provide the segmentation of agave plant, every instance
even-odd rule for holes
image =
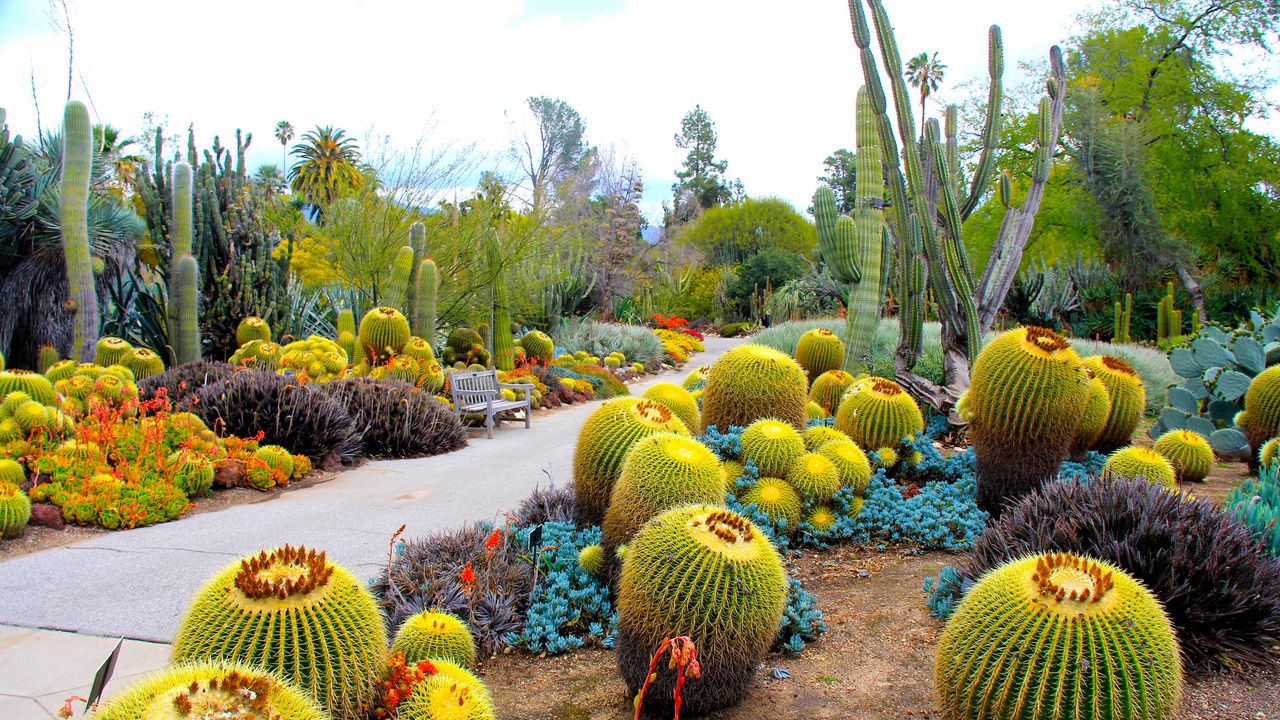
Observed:
[[[1244,434],[1234,426],[1234,418],[1243,408],[1243,399],[1253,377],[1270,366],[1280,362],[1280,312],[1268,317],[1254,310],[1248,323],[1230,332],[1208,324],[1186,346],[1174,348],[1169,353],[1170,366],[1183,380],[1182,386],[1168,388],[1167,405],[1160,411],[1159,418],[1147,433],[1154,439],[1171,430],[1185,429],[1196,432],[1206,437],[1217,454],[1222,457],[1248,460],[1251,452]]]

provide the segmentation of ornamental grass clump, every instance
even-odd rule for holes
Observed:
[[[374,457],[400,458],[421,457],[452,452],[466,445],[466,432],[456,414],[430,394],[405,383],[356,377],[334,381],[320,386],[327,395],[336,400],[345,408],[362,440],[364,454]]]

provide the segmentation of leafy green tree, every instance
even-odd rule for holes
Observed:
[[[817,178],[819,182],[831,188],[835,195],[838,213],[849,213],[854,210],[856,202],[856,175],[855,154],[847,149],[838,149],[826,158],[823,162],[825,173]]]
[[[676,235],[677,242],[699,250],[708,263],[716,265],[736,264],[767,248],[773,248],[798,256],[811,256],[816,244],[816,233],[814,225],[801,215],[786,201],[776,198],[747,199],[737,203],[708,210]]]
[[[726,160],[717,160],[715,156],[718,140],[714,123],[707,112],[698,105],[682,118],[680,132],[673,137],[677,147],[688,151],[681,170],[676,171],[677,182],[672,186],[673,204],[668,225],[684,223],[695,217],[698,211],[719,207],[729,203],[742,194],[741,181],[728,182],[724,176],[728,164]]]
[[[750,316],[753,296],[763,300],[765,293],[780,288],[787,283],[804,275],[808,267],[804,259],[793,253],[771,247],[762,250],[748,258],[737,270],[736,279],[729,287],[727,295],[741,315]]]
[[[362,171],[361,153],[355,140],[346,136],[345,131],[328,126],[309,131],[302,136],[301,141],[290,153],[299,161],[288,170],[291,189],[313,204],[325,208],[344,195],[361,188],[367,179]]]
[[[927,119],[925,103],[928,97],[938,90],[945,75],[946,64],[939,62],[937,51],[930,57],[928,53],[923,52],[907,60],[904,76],[912,87],[917,89],[920,95],[921,121],[922,132]]]

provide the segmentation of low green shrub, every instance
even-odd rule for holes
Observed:
[[[583,351],[593,356],[605,357],[615,352],[621,352],[629,362],[638,362],[647,366],[661,362],[664,352],[661,341],[647,327],[603,322],[576,318],[564,320],[551,334],[557,346],[569,354]]]

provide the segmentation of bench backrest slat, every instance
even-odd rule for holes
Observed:
[[[462,372],[452,373],[450,379],[451,392],[455,404],[462,406],[478,403],[483,403],[501,396],[495,371]]]

